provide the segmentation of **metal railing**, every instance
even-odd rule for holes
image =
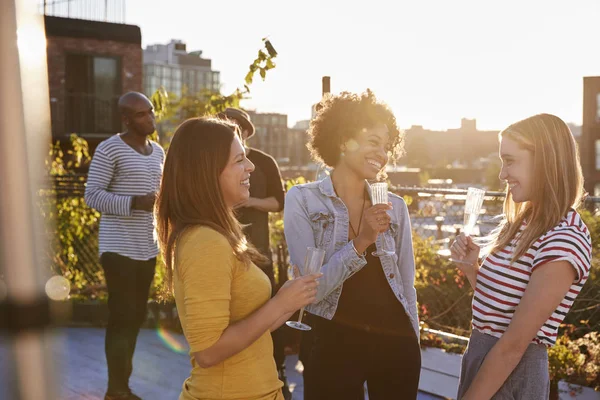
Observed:
[[[117,23],[124,23],[126,18],[126,0],[38,0],[39,11],[45,15],[68,18]]]
[[[446,247],[462,227],[465,190],[404,187],[393,187],[392,191],[406,198],[411,203],[409,207],[414,235],[415,254],[417,262],[417,288],[421,319],[430,329],[443,331],[462,336],[468,336],[470,328],[472,291],[466,279],[460,276],[452,264],[447,260],[448,254]],[[103,288],[102,270],[97,256],[97,226],[86,239],[75,241],[72,247],[78,258],[78,270],[89,283],[88,287],[80,289],[80,293],[89,293]],[[567,317],[566,322],[581,325],[580,321],[590,321],[593,329],[600,329],[600,282],[595,280],[586,284]],[[485,234],[495,227],[498,222],[493,219],[502,212],[503,192],[488,192],[484,201],[483,214],[477,228],[481,234]],[[59,199],[78,198],[83,197],[85,176],[80,174],[54,179],[55,194]],[[273,260],[276,267],[275,275],[280,283],[288,277],[289,258],[285,241],[280,238],[277,243],[273,243]],[[600,197],[589,197],[586,201],[587,206],[591,208],[600,205]]]
[[[106,97],[100,97],[93,94],[85,93],[68,93],[61,99],[51,99],[51,106],[52,130],[54,137],[72,133],[85,134],[112,134],[120,131],[121,127],[120,117],[118,111],[118,96]]]

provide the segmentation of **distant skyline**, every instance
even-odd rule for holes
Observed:
[[[310,118],[310,107],[321,98],[321,76],[328,75],[332,78],[332,92],[373,90],[378,97],[390,105],[402,129],[418,124],[428,129],[442,130],[460,127],[461,118],[476,118],[479,130],[499,130],[519,119],[541,112],[554,113],[568,122],[581,124],[583,77],[600,75],[599,31],[600,0],[582,0],[567,2],[560,0],[507,0],[493,3],[476,0],[399,1],[391,4],[384,0],[361,2],[309,0],[293,3],[272,0],[255,2],[232,0],[227,3],[171,0],[158,7],[141,0],[126,0],[126,23],[141,26],[143,46],[179,39],[185,42],[189,51],[202,50],[204,57],[212,59],[214,69],[221,72],[222,91],[227,94],[242,84],[249,64],[262,44],[261,38],[268,36],[279,53],[275,70],[270,71],[264,84],[259,78],[252,87],[252,98],[241,105],[262,112],[286,113],[291,127],[298,121]]]

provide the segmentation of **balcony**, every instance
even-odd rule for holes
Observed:
[[[81,136],[86,137],[105,137],[111,134],[118,133],[121,129],[121,123],[118,111],[118,96],[104,97],[87,93],[68,93],[63,99],[51,98],[52,135],[58,139],[72,133],[76,133]]]
[[[38,5],[40,12],[46,16],[50,16],[85,20],[107,22],[123,24],[125,22],[126,8],[126,0],[39,0]]]

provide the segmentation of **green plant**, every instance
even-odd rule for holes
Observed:
[[[62,275],[70,280],[74,293],[78,293],[87,288],[94,287],[101,279],[100,271],[86,270],[81,267],[80,257],[75,248],[81,243],[95,240],[94,232],[98,222],[99,213],[87,206],[83,199],[83,193],[70,193],[76,185],[82,186],[81,178],[75,170],[90,162],[90,158],[87,142],[73,133],[70,137],[70,143],[65,146],[66,152],[60,142],[51,144],[45,163],[49,177],[54,184],[49,188],[40,190],[37,203],[41,216],[45,219],[46,236],[50,241],[47,251],[47,257],[54,272]]]
[[[576,339],[571,336],[575,330],[575,326],[567,326],[563,335],[558,338],[556,344],[548,350],[549,360],[549,368],[552,385],[556,388],[558,381],[563,380],[569,383],[578,385],[591,387],[600,392],[600,334],[597,332],[590,332],[581,337]]]
[[[459,271],[445,258],[438,253],[440,248],[432,237],[426,238],[413,231],[413,249],[415,257],[415,287],[417,291],[420,321],[426,326],[461,335],[468,335],[470,330],[471,314],[470,304],[472,292],[465,276]]]

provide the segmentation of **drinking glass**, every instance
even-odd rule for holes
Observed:
[[[305,275],[314,274],[318,272],[322,266],[325,254],[325,251],[321,249],[310,247],[308,247],[304,262],[304,266],[303,270]],[[310,326],[304,323],[302,323],[302,319],[304,311],[304,306],[300,310],[298,320],[296,321],[287,321],[286,323],[289,327],[300,330],[305,331],[311,330]]]
[[[388,187],[387,183],[383,182],[378,182],[371,185],[372,205],[381,204],[388,204]],[[395,252],[386,249],[386,243],[385,238],[382,238],[382,248],[372,253],[373,256],[379,257],[393,255]]]
[[[463,231],[466,236],[470,236],[477,222],[478,217],[481,211],[482,206],[485,194],[484,190],[472,187],[468,187],[464,212]],[[451,259],[454,263],[470,264],[470,263],[461,260]]]
[[[481,211],[482,206],[485,194],[485,190],[480,189],[469,186],[465,203],[464,216],[464,226],[463,231],[466,236],[470,236],[477,222],[478,217]]]

